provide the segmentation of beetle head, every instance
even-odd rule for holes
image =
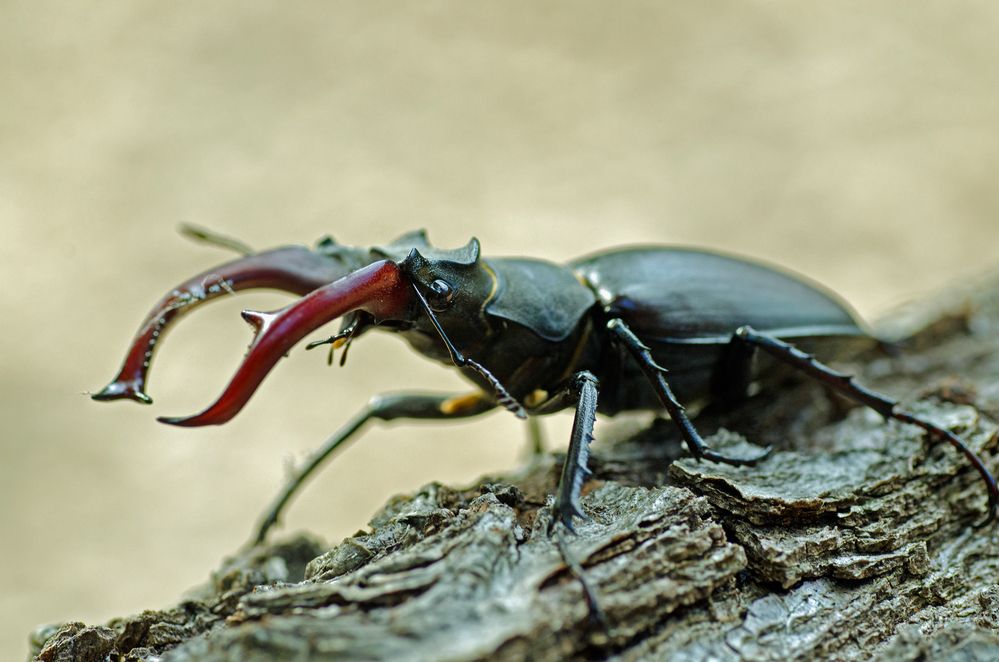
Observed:
[[[303,295],[349,274],[377,259],[367,250],[337,244],[329,236],[319,242],[314,251],[302,246],[288,246],[250,254],[214,267],[180,283],[166,293],[146,316],[132,340],[118,374],[108,385],[92,396],[94,400],[105,401],[127,399],[146,404],[153,402],[146,392],[148,375],[155,352],[164,336],[182,316],[201,305],[242,290],[259,289],[275,289]]]
[[[400,269],[415,291],[418,309],[411,312],[409,333],[404,334],[414,348],[427,356],[440,360],[455,357],[446,347],[447,342],[472,352],[489,333],[483,311],[485,305],[495,288],[495,280],[480,258],[480,244],[474,237],[464,247],[448,250],[411,248],[406,257],[399,262]]]
[[[160,417],[162,422],[188,427],[226,423],[241,410],[278,361],[309,333],[330,321],[356,311],[361,311],[376,321],[399,319],[412,309],[413,291],[397,264],[388,260],[379,260],[315,290],[292,304],[273,312],[243,311],[242,315],[254,330],[254,337],[244,358],[228,385],[216,401],[199,414],[187,417]]]
[[[339,333],[329,338],[311,343],[309,349],[325,344],[332,344],[330,359],[332,363],[332,349],[344,347],[344,358],[347,344],[363,332],[376,327],[384,330],[398,332],[419,352],[433,359],[449,362],[455,358],[447,343],[470,350],[490,334],[483,309],[497,287],[493,272],[480,260],[480,244],[474,237],[464,246],[454,249],[440,249],[429,244],[425,231],[420,230],[404,235],[390,244],[371,249],[374,256],[394,261],[413,290],[414,297],[410,308],[397,310],[394,317],[379,320],[376,325],[363,311],[354,311],[344,316]]]
[[[388,245],[365,250],[341,246],[329,239],[321,240],[313,251],[302,248],[279,249],[248,256],[199,275],[175,288],[155,306],[136,336],[118,376],[93,398],[103,400],[126,398],[149,403],[143,387],[155,343],[172,320],[195,305],[223,293],[258,287],[275,287],[305,295],[301,299],[275,312],[243,311],[243,316],[256,333],[245,357],[225,390],[213,404],[196,416],[159,419],[176,425],[195,426],[224,423],[238,413],[280,358],[309,333],[335,318],[343,318],[350,338],[359,330],[376,326],[403,333],[415,348],[432,358],[447,359],[478,372],[501,397],[506,393],[486,369],[457,351],[473,351],[489,333],[483,311],[495,288],[495,278],[480,258],[480,245],[474,238],[462,248],[447,250],[433,248],[422,231],[407,234]]]

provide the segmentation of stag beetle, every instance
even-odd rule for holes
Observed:
[[[680,402],[725,402],[745,395],[751,383],[774,384],[775,367],[790,366],[888,418],[918,426],[932,436],[950,443],[967,458],[984,480],[989,496],[984,524],[994,519],[999,501],[999,487],[983,461],[953,432],[901,409],[894,400],[868,389],[814,359],[807,351],[836,354],[876,342],[845,304],[814,284],[749,260],[695,249],[655,246],[612,249],[562,265],[529,258],[481,258],[477,239],[454,251],[434,248],[421,230],[369,249],[344,246],[324,237],[312,250],[300,245],[253,253],[237,244],[246,255],[191,278],[165,295],[145,318],[114,381],[92,397],[97,400],[129,399],[150,404],[145,385],[153,352],[161,336],[178,317],[202,303],[238,290],[275,287],[303,297],[276,312],[242,312],[256,334],[242,363],[222,395],[200,414],[158,420],[183,427],[226,423],[240,411],[278,360],[310,332],[339,317],[343,323],[337,335],[309,344],[343,348],[342,361],[351,342],[373,328],[400,334],[418,353],[461,370],[478,387],[471,395],[388,395],[375,398],[327,442],[293,478],[264,516],[256,535],[261,542],[298,486],[325,458],[370,420],[464,418],[502,407],[522,418],[574,407],[575,420],[554,503],[554,521],[572,533],[574,518],[585,516],[579,502],[596,413],[611,415],[627,410],[666,409],[694,458],[737,465],[753,465],[769,453],[769,448],[752,458],[729,457],[710,448],[701,438]],[[200,232],[202,239],[230,245],[234,242]],[[779,361],[754,361],[758,349]]]

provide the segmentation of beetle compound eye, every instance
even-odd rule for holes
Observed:
[[[454,294],[454,290],[450,283],[441,279],[436,279],[430,284],[427,298],[427,302],[433,311],[440,312],[449,307],[452,302]]]

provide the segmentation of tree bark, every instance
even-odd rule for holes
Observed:
[[[216,660],[329,659],[500,660],[585,658],[622,660],[999,659],[999,549],[996,525],[972,530],[987,501],[982,481],[966,461],[947,445],[931,443],[914,427],[885,422],[808,382],[753,397],[733,410],[701,413],[696,422],[710,444],[731,454],[754,452],[747,439],[777,447],[773,455],[756,467],[737,468],[689,460],[669,422],[658,422],[632,438],[596,442],[583,504],[590,517],[566,543],[596,590],[607,624],[592,619],[579,583],[567,569],[546,526],[562,457],[542,456],[515,474],[489,478],[467,489],[434,484],[392,500],[370,521],[370,529],[328,549],[304,535],[240,552],[224,562],[206,585],[175,607],[121,618],[100,627],[74,623],[36,633],[35,654],[42,660]],[[902,355],[874,351],[851,365],[863,383],[903,399],[907,407],[955,431],[995,469],[999,443],[999,280],[893,319],[894,332],[916,329]]]

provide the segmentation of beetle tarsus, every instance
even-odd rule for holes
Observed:
[[[995,478],[979,455],[972,450],[961,438],[952,432],[925,419],[900,409],[896,408],[891,415],[892,418],[921,428],[933,438],[946,441],[966,457],[985,482],[988,496],[988,503],[984,519],[974,524],[973,528],[982,528],[995,521],[999,504],[999,488]]]
[[[595,590],[591,584],[579,560],[572,554],[564,535],[563,529],[571,535],[575,535],[575,530],[561,522],[555,524],[554,536],[558,550],[563,561],[571,574],[580,584],[587,606],[590,620],[606,632],[610,633],[610,627]]]
[[[754,466],[765,459],[770,456],[773,450],[772,446],[765,446],[761,452],[754,456],[743,458],[731,457],[723,454],[708,447],[701,450],[701,454],[697,459],[704,459],[713,462],[727,464],[733,466]]]

